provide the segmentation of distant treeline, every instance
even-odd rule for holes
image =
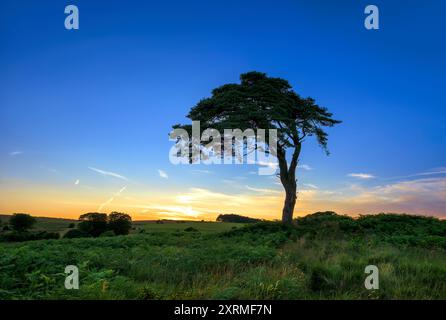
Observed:
[[[63,235],[64,238],[97,237],[102,236],[128,235],[132,227],[132,219],[127,213],[113,212],[109,214],[93,212],[80,215],[78,224],[70,223],[67,226],[70,230]],[[0,242],[15,242],[32,240],[59,239],[61,235],[57,232],[37,231],[31,230],[37,222],[36,218],[24,213],[15,213],[10,218],[8,222],[2,226],[0,220]]]
[[[8,223],[2,226],[0,221],[1,232],[0,235],[0,242],[16,242],[32,240],[57,239],[59,238],[59,234],[54,232],[41,231],[37,232],[32,232],[28,231],[33,227],[36,222],[35,218],[28,214],[22,213],[14,213],[10,218]]]
[[[217,217],[216,221],[221,222],[243,223],[251,223],[260,222],[264,220],[249,217],[235,214],[221,214]]]

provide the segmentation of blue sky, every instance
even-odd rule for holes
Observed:
[[[181,214],[184,205],[194,218],[211,216],[220,209],[219,201],[236,204],[220,208],[225,211],[279,218],[282,199],[277,181],[251,174],[255,166],[172,166],[167,157],[172,143],[167,138],[172,124],[186,121],[185,116],[190,108],[214,88],[225,83],[237,82],[240,73],[255,70],[288,79],[299,94],[312,97],[344,122],[330,131],[328,158],[312,139],[304,145],[299,173],[299,184],[303,201],[297,204],[297,213],[334,208],[349,214],[383,211],[400,211],[443,216],[446,212],[446,156],[446,113],[443,96],[446,52],[444,17],[446,5],[440,1],[372,1],[380,10],[380,30],[366,30],[363,25],[366,1],[168,1],[159,2],[125,1],[47,1],[3,1],[0,6],[0,192],[5,202],[0,207],[3,212],[27,211],[42,215],[73,215],[80,210],[95,210],[113,197],[102,209],[128,211],[139,217]],[[80,30],[64,29],[64,7],[69,4],[77,5],[80,12]],[[257,211],[248,206],[260,198],[272,200]],[[104,174],[99,171],[116,173],[127,180]],[[215,202],[204,205],[211,197]],[[160,177],[159,169],[168,175]]]

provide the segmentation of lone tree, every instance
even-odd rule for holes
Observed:
[[[201,100],[191,109],[187,117],[193,121],[200,121],[200,134],[207,129],[215,129],[222,133],[226,129],[239,129],[243,131],[247,129],[277,129],[277,147],[275,151],[278,161],[280,173],[278,175],[285,190],[285,198],[282,216],[282,223],[292,223],[294,207],[295,207],[297,186],[296,171],[303,143],[306,137],[315,136],[319,144],[328,155],[327,142],[327,133],[322,129],[342,122],[332,118],[332,114],[327,109],[316,104],[314,99],[300,97],[292,88],[288,81],[280,78],[268,77],[265,73],[255,72],[248,72],[240,76],[240,84],[226,84],[217,88],[212,91],[212,96]],[[174,125],[173,129],[184,129],[190,134],[192,130],[192,125]],[[287,149],[293,149],[291,156],[287,158]],[[199,141],[203,148],[208,142]],[[223,137],[220,145],[224,146]]]
[[[108,228],[113,231],[116,235],[128,235],[132,227],[132,221],[131,217],[127,214],[118,212],[111,212],[108,217]]]
[[[31,228],[36,223],[36,219],[30,215],[29,214],[21,213],[15,213],[10,217],[9,224],[11,225],[12,229],[18,232],[22,232],[26,231]]]
[[[97,237],[104,232],[107,231],[107,214],[103,213],[91,212],[93,213],[89,213],[83,214],[79,217],[79,222],[77,226],[79,230],[94,237]]]

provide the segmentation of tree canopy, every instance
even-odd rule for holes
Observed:
[[[127,214],[118,212],[113,212],[109,214],[108,219],[108,229],[113,231],[115,235],[125,235],[129,233],[131,229],[132,225],[132,221],[131,217]]]
[[[9,223],[11,226],[13,230],[20,232],[26,231],[31,228],[36,223],[36,219],[30,215],[29,214],[21,213],[14,213],[10,218]]]
[[[309,97],[304,98],[295,92],[287,80],[268,76],[264,73],[254,71],[240,75],[240,83],[226,84],[214,89],[211,96],[200,100],[190,111],[187,117],[193,121],[200,121],[200,135],[204,130],[212,128],[222,132],[226,129],[239,129],[244,131],[248,129],[273,129],[277,130],[277,150],[268,150],[277,156],[280,172],[279,176],[286,193],[284,207],[282,213],[282,222],[291,223],[296,199],[296,178],[295,174],[303,142],[308,137],[314,136],[328,155],[328,135],[324,128],[333,126],[342,122],[332,118],[332,114],[324,107],[318,105],[314,99]],[[192,125],[188,124],[182,125],[178,124],[173,126],[174,129],[183,129],[190,133],[192,132]],[[287,149],[294,149],[288,162]],[[205,147],[208,142],[200,141],[201,145]],[[220,142],[224,149],[223,136]],[[229,150],[221,150],[227,154]],[[265,143],[269,141],[267,136]]]
[[[98,236],[107,230],[107,213],[101,213],[93,212],[91,213],[82,214],[79,218],[80,222],[78,225],[79,230],[94,237]]]

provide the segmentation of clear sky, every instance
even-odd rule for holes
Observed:
[[[298,172],[299,193],[295,216],[322,210],[331,210],[352,215],[382,212],[403,212],[446,217],[446,115],[444,95],[446,84],[445,1],[264,1],[260,0],[172,1],[1,1],[0,9],[0,213],[26,212],[43,216],[76,217],[88,211],[124,211],[139,219],[167,218],[212,219],[219,213],[233,213],[266,218],[280,218],[283,201],[282,187],[274,177],[258,176],[256,165],[230,166],[174,166],[169,162],[168,153],[173,143],[167,138],[172,124],[188,122],[185,116],[192,106],[217,86],[237,81],[241,73],[254,70],[287,79],[301,96],[311,96],[344,123],[330,130],[329,145],[331,155],[327,157],[312,139],[305,142]],[[380,10],[380,30],[364,29],[364,7],[374,3]],[[80,30],[66,30],[64,9],[67,4],[76,4],[80,12]]]

